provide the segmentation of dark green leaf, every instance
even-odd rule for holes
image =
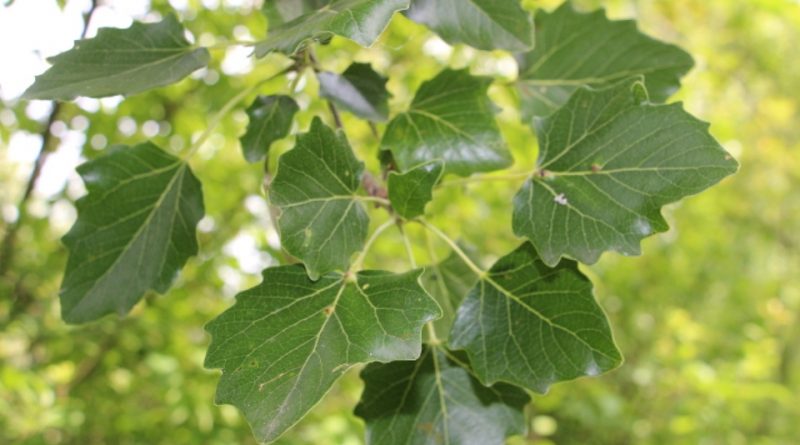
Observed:
[[[407,14],[410,19],[425,25],[436,33],[444,40],[451,44],[462,43],[484,50],[503,49],[513,51],[524,51],[533,47],[533,26],[530,14],[521,7],[518,0],[413,0]]]
[[[205,366],[224,370],[217,392],[217,403],[230,403],[242,409],[259,441],[272,441],[302,418],[327,392],[336,380],[352,366],[361,363],[416,359],[421,351],[421,327],[439,315],[438,307],[419,285],[420,270],[398,275],[381,271],[361,271],[351,279],[338,274],[328,274],[315,281],[310,280],[300,264],[265,269],[262,284],[238,295],[236,304],[206,326],[212,337]]]
[[[365,383],[362,399],[356,409],[356,415],[364,418],[367,428],[367,445],[503,445],[507,436],[525,433],[525,424],[523,410],[529,399],[528,395],[521,389],[502,383],[489,387],[484,386],[470,374],[465,358],[459,359],[455,354],[436,347],[426,347],[418,361],[401,361],[384,364],[375,363],[367,366],[361,375]]]
[[[365,47],[371,46],[387,26],[394,13],[408,8],[409,0],[335,0],[323,7],[309,12],[270,30],[267,38],[256,45],[255,52],[257,57],[261,57],[273,51],[294,54],[308,39],[323,40],[335,35],[346,37]]]
[[[146,143],[131,148],[118,146],[108,154],[77,167],[89,194],[77,201],[78,220],[62,240],[71,252],[61,288],[62,318],[69,323],[87,322],[113,312],[124,314],[150,289],[165,293],[189,257],[198,253],[195,229],[204,212],[201,186],[186,163],[168,154],[152,144]]]
[[[681,78],[694,65],[691,56],[678,47],[655,40],[639,32],[634,21],[611,21],[606,18],[603,10],[588,13],[579,13],[573,10],[568,1],[551,13],[539,9],[536,15],[536,45],[534,50],[518,57],[520,64],[518,85],[521,96],[521,109],[525,122],[531,122],[531,117],[548,115],[564,104],[575,90],[584,85],[598,86],[628,78],[634,75],[643,75],[652,101],[662,102],[679,88]]]
[[[614,343],[606,317],[593,298],[591,282],[579,271],[575,262],[566,259],[553,269],[546,266],[536,255],[532,246],[526,242],[516,250],[497,261],[486,276],[482,277],[459,308],[450,337],[450,347],[466,350],[476,373],[485,385],[503,381],[544,393],[552,383],[587,375],[592,376],[616,367],[621,363],[621,357]]]
[[[184,30],[173,14],[168,16],[161,22],[149,24],[135,23],[128,29],[102,28],[95,38],[77,41],[74,48],[49,59],[53,66],[37,78],[35,82],[23,95],[23,99],[40,99],[69,100],[78,96],[101,97],[122,94],[131,94],[177,82],[192,72],[207,65],[209,58],[208,49],[192,47],[184,36]]]
[[[388,119],[388,102],[389,94],[385,87],[387,80],[374,71],[368,63],[352,63],[341,75],[328,72],[322,72],[318,73],[320,88],[320,95],[332,101],[338,106],[364,119],[375,121],[384,121]]]
[[[423,286],[434,299],[436,299],[442,309],[443,316],[434,322],[435,331],[440,339],[445,340],[451,329],[457,309],[463,300],[478,281],[478,277],[462,259],[457,253],[452,253],[446,259],[434,265],[427,266],[421,280]],[[469,255],[469,250],[462,246],[462,250],[466,250]]]
[[[421,85],[408,111],[397,116],[390,121],[382,140],[382,150],[390,150],[400,169],[404,171],[422,163],[439,159],[445,161],[445,172],[465,176],[475,173],[496,170],[510,165],[511,158],[505,143],[494,119],[495,108],[486,94],[492,79],[470,76],[467,70],[454,70],[446,69],[433,79]]]
[[[400,173],[393,171],[388,175],[388,196],[395,211],[404,218],[410,219],[424,214],[424,209],[427,203],[431,201],[433,188],[442,175],[444,166],[443,161],[435,160],[415,167],[404,173]]]
[[[245,134],[240,139],[244,157],[250,162],[256,162],[264,158],[273,142],[286,136],[290,131],[293,118],[299,107],[291,97],[283,95],[276,95],[272,96],[258,96],[247,110],[249,121]]]
[[[263,0],[262,11],[267,18],[270,27],[274,27],[290,21],[296,18],[322,8],[331,2],[331,0]]]
[[[278,206],[281,211],[278,221],[281,242],[286,251],[303,261],[312,280],[330,271],[347,269],[351,255],[362,248],[367,234],[369,220],[366,212],[355,193],[359,186],[364,164],[356,159],[343,133],[336,133],[315,117],[308,133],[298,136],[295,148],[283,154],[280,159],[277,173],[271,185],[270,197],[272,204]]]
[[[631,80],[602,90],[586,88],[579,89],[564,107],[550,117],[536,121],[540,151],[537,171],[525,183],[514,199],[513,229],[516,234],[531,240],[545,263],[554,266],[564,254],[588,264],[594,263],[604,251],[615,250],[628,255],[640,254],[640,240],[654,233],[664,231],[669,227],[659,212],[662,206],[703,190],[736,171],[738,165],[709,134],[707,124],[698,120],[683,110],[680,104],[656,105],[640,101],[647,94],[640,81]]]

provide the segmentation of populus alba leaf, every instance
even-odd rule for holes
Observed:
[[[194,71],[207,65],[210,57],[207,49],[193,47],[184,36],[184,28],[171,13],[161,22],[148,24],[135,22],[128,29],[101,28],[95,38],[76,41],[72,49],[48,59],[52,65],[44,74],[37,76],[35,83],[24,93],[23,99],[70,100],[78,96],[101,97],[123,94],[128,95],[177,82]]]
[[[320,86],[319,95],[330,100],[343,109],[348,111],[359,117],[372,121],[387,121],[389,112],[388,105],[389,94],[386,88],[387,79],[381,76],[373,70],[368,63],[353,63],[341,74],[326,72],[321,72],[317,74]]]
[[[273,28],[303,15],[321,8],[329,4],[332,0],[264,0],[262,6],[262,12],[267,17],[269,26]]]
[[[291,97],[283,95],[273,95],[271,96],[258,96],[246,111],[249,119],[248,125],[245,133],[240,140],[245,159],[249,162],[257,162],[266,156],[272,143],[284,137],[289,133],[295,113],[299,110],[299,106]]]
[[[401,216],[407,219],[414,218],[423,214],[426,204],[432,200],[432,190],[442,175],[444,166],[444,162],[436,160],[415,167],[404,173],[390,172],[388,178],[388,195],[394,210]]]
[[[280,157],[277,173],[271,185],[270,194],[271,203],[281,209],[278,224],[282,246],[292,255],[303,261],[311,278],[316,279],[327,272],[347,270],[352,254],[362,248],[366,238],[369,222],[366,211],[356,196],[364,166],[354,155],[343,133],[337,132],[328,127],[317,117],[312,122],[309,132],[298,137],[295,147]]]
[[[513,51],[525,51],[533,47],[533,24],[530,14],[522,8],[518,0],[413,0],[406,14],[410,19],[425,25],[439,35],[442,39],[451,44],[463,43],[479,49],[490,51],[497,49]]]
[[[552,383],[584,376],[591,376],[613,369],[621,363],[621,357],[614,343],[607,319],[593,297],[591,283],[579,270],[575,261],[565,260],[554,268],[547,267],[537,256],[532,246],[526,242],[516,250],[498,260],[485,276],[480,279],[459,308],[450,336],[450,346],[454,349],[465,349],[475,372],[485,385],[503,381],[544,393]]]
[[[117,146],[108,154],[79,166],[78,170],[89,193],[77,201],[78,220],[62,240],[70,253],[60,293],[62,318],[69,323],[83,323],[113,312],[124,314],[149,290],[165,293],[188,259],[198,252],[195,229],[204,212],[201,186],[186,163],[150,143],[130,147]]]
[[[518,56],[519,65],[519,77],[518,86],[521,97],[521,110],[524,121],[531,122],[531,117],[549,115],[565,103],[575,90],[584,85],[598,86],[623,80],[635,75],[643,75],[652,101],[661,103],[679,88],[681,77],[691,69],[693,61],[690,55],[676,46],[653,39],[639,32],[633,20],[613,21],[607,19],[603,10],[586,13],[579,13],[573,9],[569,2],[565,2],[562,6],[550,13],[540,9],[536,15],[536,46],[532,51]]]
[[[300,264],[265,269],[262,284],[237,295],[236,304],[210,323],[206,328],[212,337],[205,363],[208,368],[221,368],[223,372],[217,391],[217,402],[232,404],[242,410],[259,441],[272,442],[302,418],[328,391],[336,380],[353,365],[377,361],[415,360],[421,352],[421,331],[423,324],[439,316],[439,308],[418,284],[420,270],[400,274],[378,271],[363,271],[350,278],[337,274],[328,274],[315,281],[310,280]]]
[[[376,362],[367,366],[361,374],[365,387],[361,401],[354,412],[366,421],[367,445],[499,445],[505,443],[505,438],[512,435],[523,434],[525,430],[524,407],[530,399],[524,391],[511,385],[500,383],[486,388],[472,375],[464,357],[438,347],[425,347],[419,359],[415,361],[399,361],[385,364]]]
[[[400,170],[405,171],[419,164],[439,159],[445,161],[445,172],[465,176],[479,172],[486,172],[501,169],[511,164],[512,159],[494,118],[495,107],[487,96],[491,78],[471,76],[467,69],[459,70],[445,69],[433,79],[422,84],[407,111],[395,117],[389,122],[381,142],[381,149],[391,151]]]
[[[460,256],[454,252],[440,262],[426,267],[421,279],[422,285],[427,291],[439,304],[442,310],[442,317],[434,321],[434,326],[439,338],[446,340],[455,318],[456,311],[465,297],[478,281],[478,277],[475,273],[464,261]],[[466,251],[470,256],[470,250],[462,246],[462,250]]]
[[[706,189],[737,170],[737,164],[708,132],[708,124],[700,121],[683,110],[681,104],[653,105],[645,100],[647,94],[640,80],[629,80],[601,90],[580,88],[564,107],[551,116],[536,121],[539,146],[538,171],[532,174],[514,198],[513,229],[518,236],[530,239],[544,262],[552,267],[565,254],[587,264],[594,263],[604,251],[614,250],[627,255],[639,255],[640,240],[654,233],[665,231],[668,227],[660,212],[662,206]]]
[[[256,45],[255,50],[256,57],[262,57],[273,51],[292,54],[301,48],[307,40],[324,40],[336,35],[348,38],[363,46],[368,47],[378,38],[390,21],[395,12],[407,9],[409,5],[409,0],[335,0],[320,8],[315,9],[277,27],[270,29],[267,38]]]

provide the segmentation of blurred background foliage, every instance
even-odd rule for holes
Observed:
[[[800,126],[797,119],[800,103],[800,2],[789,0],[588,0],[574,2],[582,10],[605,6],[611,18],[636,18],[645,33],[684,46],[697,60],[677,97],[690,112],[712,123],[711,131],[742,164],[740,172],[709,191],[666,209],[672,230],[645,241],[643,257],[629,258],[607,253],[596,266],[583,268],[595,279],[597,296],[607,312],[627,363],[607,375],[557,385],[546,395],[536,395],[529,409],[530,434],[509,440],[514,444],[794,444],[800,442],[800,159]],[[202,326],[232,303],[233,294],[258,282],[260,269],[282,259],[263,193],[264,167],[244,162],[237,140],[247,122],[242,108],[229,117],[191,163],[203,183],[207,214],[200,227],[201,255],[191,260],[168,296],[149,295],[130,315],[72,328],[59,319],[58,288],[67,253],[59,240],[76,218],[72,202],[84,192],[70,162],[100,156],[108,145],[151,140],[176,153],[205,128],[208,116],[241,89],[273,73],[287,61],[281,55],[246,63],[247,49],[215,50],[212,66],[173,86],[120,100],[83,100],[63,105],[51,130],[53,150],[42,177],[61,174],[65,180],[40,184],[22,210],[17,208],[36,153],[17,153],[22,140],[39,144],[49,105],[4,99],[0,113],[0,236],[19,223],[12,257],[0,277],[0,443],[41,444],[99,444],[254,443],[246,423],[233,407],[212,404],[218,374],[201,367],[209,339]],[[340,38],[316,49],[322,66],[340,72],[352,61],[368,62],[389,78],[394,112],[408,105],[415,89],[444,66],[463,67],[498,79],[490,93],[502,110],[497,118],[516,158],[515,171],[532,166],[536,153],[535,137],[518,119],[513,91],[505,85],[517,75],[510,55],[448,46],[411,21],[398,16],[376,46],[366,50]],[[519,243],[510,230],[511,198],[519,185],[514,181],[456,183],[439,189],[429,210],[434,222],[482,253],[484,266]],[[152,1],[151,10],[163,15],[174,7],[199,42],[263,37],[267,26],[255,1]],[[362,387],[354,370],[296,427],[277,442],[283,444],[362,444],[363,424],[351,414]],[[375,170],[378,142],[366,124],[345,113],[344,124],[357,153]],[[304,131],[315,113],[331,122],[326,106],[316,98],[316,80],[308,72],[299,83],[302,108],[294,132]],[[398,270],[408,267],[396,233],[383,236],[366,266]],[[262,93],[288,92],[289,81],[279,79],[264,86]],[[560,1],[525,1],[527,7],[555,7]],[[273,150],[273,158],[293,145],[290,137]],[[421,264],[430,262],[423,247],[415,252]],[[412,230],[410,235],[424,247],[424,234]],[[440,259],[447,254],[443,246],[435,247]],[[114,8],[117,1],[106,0],[103,7]],[[0,14],[14,14],[12,5]]]

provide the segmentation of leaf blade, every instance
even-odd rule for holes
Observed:
[[[385,87],[387,80],[374,71],[368,63],[353,63],[341,74],[326,72],[321,72],[317,74],[320,86],[320,96],[329,99],[337,105],[361,118],[377,122],[382,122],[388,119],[389,110],[388,105],[389,94]]]
[[[388,196],[394,210],[404,218],[411,219],[424,214],[425,205],[432,200],[433,188],[442,176],[445,164],[441,161],[435,160],[415,167],[404,173],[400,173],[393,171],[388,175]]]
[[[246,111],[249,119],[245,134],[239,139],[245,159],[250,163],[258,162],[266,156],[272,143],[286,136],[290,131],[294,115],[299,110],[299,106],[291,97],[283,95],[275,95],[271,96],[258,96]]]

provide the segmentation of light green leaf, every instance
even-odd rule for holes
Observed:
[[[267,38],[256,45],[255,50],[256,57],[262,57],[273,51],[277,51],[288,54],[293,54],[308,40],[323,40],[335,35],[346,37],[365,47],[371,46],[387,26],[394,13],[408,8],[410,0],[334,0],[325,6],[307,13],[270,30]]]
[[[407,219],[414,218],[423,214],[426,204],[431,201],[433,188],[442,176],[444,165],[443,161],[435,160],[417,166],[404,173],[400,173],[393,171],[388,175],[388,195],[393,208],[398,214]]]
[[[320,96],[329,99],[342,108],[364,119],[375,121],[384,121],[388,119],[388,102],[389,94],[385,87],[387,79],[381,76],[373,70],[369,64],[363,63],[352,63],[341,75],[328,72],[322,72],[318,73],[320,88]]]
[[[552,383],[584,376],[592,376],[612,369],[621,363],[621,357],[614,343],[606,317],[593,298],[591,282],[579,271],[576,262],[565,260],[551,270],[536,255],[532,246],[526,242],[516,250],[497,261],[485,277],[481,278],[460,307],[450,337],[450,346],[454,349],[464,349],[468,353],[474,370],[485,385],[503,381],[544,393]]]
[[[530,14],[521,7],[518,0],[413,0],[406,14],[410,19],[425,25],[439,35],[442,39],[451,44],[463,43],[487,51],[502,49],[513,51],[524,51],[533,47],[533,24]]]
[[[355,157],[343,133],[336,133],[315,117],[308,133],[298,136],[295,148],[283,154],[280,159],[277,173],[271,185],[270,201],[281,209],[278,224],[282,245],[289,253],[303,261],[311,278],[316,279],[327,272],[347,270],[352,254],[362,249],[367,233],[369,220],[366,212],[356,196],[364,166]]]
[[[708,126],[683,110],[680,104],[654,105],[641,100],[647,95],[640,81],[630,80],[603,90],[584,88],[577,91],[563,108],[549,117],[537,121],[539,148],[538,170],[525,183],[514,199],[513,228],[517,235],[531,240],[545,263],[554,266],[564,254],[588,264],[594,263],[604,251],[615,250],[627,255],[639,255],[640,240],[654,233],[664,231],[669,227],[659,212],[662,206],[704,190],[737,170],[737,164],[708,132]]]
[[[530,52],[519,55],[519,87],[523,119],[529,123],[534,116],[549,115],[565,103],[574,91],[584,85],[598,86],[619,81],[635,75],[643,75],[652,101],[662,102],[680,87],[680,78],[694,66],[691,56],[678,47],[651,38],[639,32],[634,21],[612,21],[607,19],[602,9],[588,14],[574,11],[568,1],[561,6],[551,13],[539,9],[536,15],[536,47]]]
[[[118,146],[108,154],[79,166],[78,170],[89,193],[77,201],[78,220],[62,240],[71,252],[60,292],[62,318],[69,323],[83,323],[113,312],[124,314],[149,290],[165,293],[189,257],[198,253],[195,228],[204,213],[201,186],[186,163],[168,154],[152,144],[146,143],[131,148]]]
[[[408,111],[397,116],[389,122],[381,143],[381,149],[391,151],[398,166],[404,171],[422,163],[439,159],[445,161],[445,172],[465,176],[478,172],[486,172],[507,167],[511,162],[511,157],[494,118],[495,108],[487,96],[487,90],[491,82],[490,78],[470,76],[466,69],[462,70],[445,69],[433,79],[423,83],[417,92]]]
[[[489,387],[483,386],[471,373],[464,357],[437,347],[426,347],[417,361],[401,361],[384,364],[375,363],[366,367],[361,375],[366,387],[355,413],[365,420],[367,429],[367,445],[500,445],[505,443],[505,437],[525,432],[524,407],[531,398],[521,389],[502,383]]]
[[[258,96],[247,110],[249,120],[246,132],[240,139],[244,156],[248,162],[257,162],[266,156],[273,142],[286,136],[290,131],[294,115],[299,109],[298,105],[291,97],[283,95],[276,95],[272,96]]]
[[[464,262],[460,256],[453,252],[445,259],[437,264],[427,266],[421,280],[423,286],[428,292],[439,304],[442,309],[443,316],[434,322],[434,327],[438,337],[445,341],[452,327],[457,309],[463,300],[478,281],[478,277],[468,265]],[[460,247],[470,255],[470,250],[462,246]]]
[[[132,26],[126,29],[102,28],[95,38],[76,41],[75,48],[48,59],[53,66],[36,78],[35,82],[23,95],[23,99],[71,100],[77,96],[102,97],[123,94],[132,94],[177,82],[192,72],[207,65],[210,57],[207,49],[194,47],[185,39],[183,27],[172,14],[160,22],[148,24],[134,22]]]
[[[264,0],[262,6],[262,12],[267,17],[269,26],[272,28],[292,20],[303,15],[324,7],[332,1],[330,0]]]
[[[439,315],[438,307],[419,285],[420,270],[398,275],[381,271],[361,271],[351,279],[338,274],[328,274],[315,281],[310,280],[300,264],[265,269],[261,284],[238,295],[236,304],[208,325],[207,330],[213,336],[204,366],[223,370],[217,393],[217,402],[233,404],[243,411],[258,439],[265,442],[273,441],[303,417],[328,391],[336,380],[353,365],[377,361],[415,360],[421,352],[421,327]]]

